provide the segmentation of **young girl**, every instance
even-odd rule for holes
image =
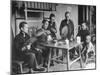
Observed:
[[[81,31],[80,29],[77,35],[77,36],[81,37],[81,42],[84,42],[85,44],[86,40],[86,36],[90,34],[90,33],[87,26],[86,22],[83,22],[81,26]]]

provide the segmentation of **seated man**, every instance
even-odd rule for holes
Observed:
[[[15,49],[13,50],[15,50],[15,54],[16,60],[21,60],[27,62],[28,62],[30,70],[41,71],[45,70],[43,69],[38,67],[38,65],[36,57],[35,58],[36,54],[35,53],[30,51],[31,49],[31,45],[28,43],[27,42],[30,38],[31,37],[27,34],[28,32],[28,26],[26,22],[21,22],[19,25],[20,33],[17,35],[16,36],[14,40],[14,45]]]
[[[48,20],[43,20],[42,22],[43,24],[41,29],[37,30],[37,35],[36,35],[39,41],[42,42],[47,42],[48,36],[49,35],[51,35],[51,33],[49,29],[48,30],[49,22]]]
[[[48,35],[50,35],[50,31],[48,29],[49,21],[47,20],[43,20],[42,22],[43,24],[41,29],[37,30],[37,35],[36,36],[38,40],[37,41],[37,48],[43,49],[42,50],[43,54],[42,54],[44,58],[44,61],[43,66],[46,67],[47,67],[47,64],[49,52],[48,48],[46,48],[42,46],[38,43],[41,43],[39,42],[46,43],[48,39]]]

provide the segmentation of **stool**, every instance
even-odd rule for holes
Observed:
[[[23,72],[23,65],[24,61],[19,61],[15,60],[12,62],[18,65],[19,65],[21,75]]]

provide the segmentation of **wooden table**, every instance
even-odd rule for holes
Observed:
[[[48,63],[47,70],[49,73],[50,61],[52,60],[57,61],[62,63],[67,64],[67,70],[70,70],[70,66],[75,62],[79,60],[80,60],[80,66],[82,69],[82,61],[81,54],[81,50],[79,50],[79,57],[72,61],[73,62],[69,62],[70,60],[70,56],[69,58],[70,54],[69,56],[69,51],[75,47],[76,47],[82,44],[82,43],[79,44],[75,42],[71,42],[69,45],[69,48],[68,45],[65,44],[61,45],[55,45],[55,43],[51,43],[47,42],[49,43],[41,43],[42,46],[48,47],[50,51],[49,55]],[[66,54],[67,62],[63,62],[63,61],[55,59],[58,57],[52,58],[51,57],[51,52],[52,54],[51,50],[53,50],[53,48],[56,48],[57,50],[62,49],[60,50],[64,50],[68,53]]]

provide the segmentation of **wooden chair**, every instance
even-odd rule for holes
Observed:
[[[93,52],[89,57],[89,51],[86,55],[86,59],[85,64],[92,63],[90,62],[95,62],[96,54],[95,56],[95,51],[93,51]]]

